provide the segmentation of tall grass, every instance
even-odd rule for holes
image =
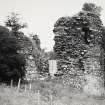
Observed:
[[[18,86],[13,87],[4,85],[0,85],[0,105],[105,105],[105,99],[96,99],[92,97],[86,95],[81,91],[74,88],[73,87],[65,86],[57,81],[53,80],[47,81],[39,81],[39,80],[31,83],[31,87],[30,89],[30,84],[25,84],[27,85],[21,84],[19,90],[17,91]]]

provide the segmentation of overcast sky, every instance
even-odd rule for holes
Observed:
[[[102,7],[103,9],[101,17],[104,25],[105,25],[105,1],[103,0],[0,0],[0,24],[2,24],[4,20],[5,20],[7,15],[8,15],[12,12],[15,12],[19,14],[23,17],[23,21],[27,22],[28,26],[28,28],[24,30],[26,34],[33,33],[38,34],[41,40],[41,44],[42,48],[46,48],[48,50],[52,50],[53,48],[54,42],[53,40],[54,36],[53,31],[52,33],[54,23],[56,22],[59,17],[66,16],[72,16],[79,12],[80,11],[82,7],[85,2],[91,2],[97,4],[97,5]]]

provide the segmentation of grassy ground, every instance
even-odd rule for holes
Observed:
[[[17,87],[13,87],[11,88],[7,86],[1,85],[0,88],[0,105],[105,105],[105,99],[103,98],[98,98],[90,96],[88,96],[81,91],[83,90],[78,90],[72,87],[66,86],[61,85],[63,84],[56,82],[58,81],[36,81],[32,83],[32,90],[29,90],[29,85],[27,85],[27,90],[25,93],[24,89],[24,85],[21,85],[21,88],[19,92],[15,91],[17,90]],[[39,95],[38,93],[39,90]]]

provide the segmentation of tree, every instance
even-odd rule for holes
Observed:
[[[26,38],[27,40],[28,38],[27,36],[27,39],[23,32],[20,31],[20,29],[28,27],[27,26],[27,24],[26,23],[22,23],[20,20],[19,14],[17,14],[13,12],[12,14],[11,12],[11,14],[7,16],[7,20],[5,22],[5,26],[10,28],[11,30],[11,35],[15,37],[16,37],[17,41],[17,43],[18,41],[21,48],[22,49],[24,49],[24,44],[22,43],[25,43],[21,41]]]
[[[31,70],[35,69],[35,65],[32,66],[33,62],[30,60],[30,56],[32,56],[32,44],[31,39],[24,34],[21,30],[22,29],[27,27],[27,24],[22,22],[21,23],[21,18],[19,17],[20,15],[15,13],[11,13],[11,14],[7,16],[7,20],[5,22],[6,27],[8,27],[12,30],[10,31],[12,36],[16,38],[17,42],[20,47],[20,49],[18,51],[19,54],[24,56],[26,62],[25,63],[25,68],[27,72]],[[31,65],[29,64],[32,63]]]
[[[41,43],[38,35],[35,35],[31,34],[31,36],[33,40],[36,45],[36,48],[39,50],[41,50],[41,45],[40,47]]]
[[[26,23],[22,23],[20,20],[19,14],[17,14],[13,12],[12,14],[11,12],[11,14],[7,16],[7,20],[5,22],[5,26],[10,28],[11,30],[11,35],[15,37],[16,37],[17,41],[20,46],[21,50],[25,49],[24,48],[24,43],[25,40],[24,39],[28,40],[27,39],[29,38],[25,36],[23,32],[20,31],[20,29],[27,27],[27,24]],[[23,40],[24,40],[24,41],[23,41]]]
[[[48,70],[48,61],[49,57],[47,53],[42,49],[41,48],[40,43],[41,45],[39,37],[37,36],[39,35],[32,35],[34,34],[31,35],[32,39],[33,50],[32,50],[35,63],[37,72],[42,75],[46,75],[49,71]]]
[[[18,18],[19,14],[17,14],[13,12],[12,11],[11,15],[7,16],[7,21],[6,19],[5,24],[8,28],[9,26],[13,32],[17,32],[21,29],[27,27],[27,24],[25,23],[21,23],[20,20],[19,16]]]
[[[96,6],[95,4],[91,3],[85,3],[83,6],[82,10],[93,13],[99,16],[100,16],[100,13],[102,9],[100,6]]]
[[[19,54],[18,51],[20,48],[20,47],[17,42],[16,38],[11,35],[10,31],[6,28],[2,26],[0,26],[0,77],[2,81],[10,81],[12,78],[14,81],[18,81],[19,78],[23,79],[25,75],[25,61],[24,56]]]

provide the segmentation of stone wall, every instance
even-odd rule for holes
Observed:
[[[83,88],[84,92],[88,94],[88,95],[101,96],[105,95],[104,84],[104,72],[101,67],[100,60],[100,58],[101,50],[99,46],[95,46],[95,47],[91,49],[88,51],[86,56],[88,57],[84,60],[84,67],[85,71],[84,74],[84,78],[86,82]]]

